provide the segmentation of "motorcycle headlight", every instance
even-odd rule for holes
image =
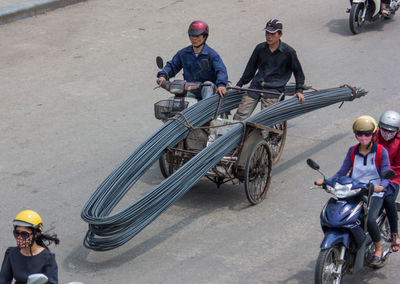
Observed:
[[[334,190],[335,191],[331,193],[333,194],[339,198],[347,198],[355,195],[359,193],[361,189],[361,188],[352,189],[352,184],[345,184],[335,183]]]

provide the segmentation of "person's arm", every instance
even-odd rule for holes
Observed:
[[[58,267],[55,258],[55,254],[53,253],[49,253],[47,259],[47,261],[44,267],[43,272],[48,278],[48,284],[58,284]]]
[[[175,77],[175,76],[182,68],[182,64],[180,56],[181,51],[179,51],[171,60],[167,62],[163,69],[157,73],[157,84],[159,84],[160,85],[162,81],[166,78],[170,78]]]
[[[292,63],[291,68],[295,78],[296,84],[296,93],[303,93],[304,89],[304,87],[305,77],[299,60],[298,59],[296,52],[293,50],[291,53],[291,58]]]
[[[228,75],[226,67],[222,60],[222,58],[216,53],[214,54],[216,55],[211,58],[213,67],[217,78],[215,83],[217,87],[223,86],[224,87],[226,86],[228,79]]]
[[[328,179],[331,180],[339,177],[348,175],[348,174],[351,169],[351,152],[353,147],[350,147],[344,160],[341,167],[338,172]],[[322,185],[323,180],[322,179],[318,179],[316,182],[317,185]]]
[[[391,169],[395,171],[395,177],[391,180],[394,182],[400,185],[400,147],[398,147],[395,155],[392,156],[394,157],[390,157],[391,159]],[[397,140],[399,140],[400,138],[398,138],[399,134],[398,133],[394,139]],[[395,142],[397,141],[393,141],[393,143]]]
[[[389,155],[388,156],[388,152],[383,146],[381,157],[381,167],[380,172],[382,173],[387,171],[391,169]],[[378,188],[376,192],[382,191],[385,187],[386,189],[390,182],[388,179],[382,179],[380,183],[380,186],[383,188]]]
[[[10,260],[9,253],[9,249],[7,249],[7,250],[4,257],[0,273],[0,283],[3,284],[3,283],[6,284],[11,283],[13,279],[13,277]]]
[[[258,68],[258,57],[259,47],[257,46],[254,50],[247,64],[243,74],[242,76],[236,85],[236,86],[241,87],[246,84],[250,82],[253,78]]]
[[[215,52],[214,56],[211,57],[211,62],[216,75],[216,81],[215,83],[217,87],[217,91],[220,96],[223,98],[226,92],[226,85],[228,80],[228,76],[226,67],[222,60],[222,58]]]

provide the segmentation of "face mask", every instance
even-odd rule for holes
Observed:
[[[383,139],[386,141],[392,140],[396,135],[398,133],[395,131],[386,131],[382,129],[381,128],[381,132],[380,132]]]
[[[17,243],[17,247],[21,249],[22,248],[26,248],[31,246],[33,238],[33,235],[31,235],[26,239],[25,239],[21,237],[17,237],[16,239]]]
[[[372,136],[357,136],[356,134],[356,138],[360,143],[360,144],[364,146],[368,146],[370,143],[372,139]]]

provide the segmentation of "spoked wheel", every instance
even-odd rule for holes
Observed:
[[[283,131],[283,135],[279,135],[275,133],[269,133],[269,134],[267,138],[267,142],[269,146],[271,152],[272,160],[272,164],[276,164],[280,158],[281,155],[283,150],[287,134],[287,123],[285,120],[284,122],[274,125],[273,128]]]
[[[251,204],[255,205],[259,203],[264,199],[269,187],[271,178],[271,173],[272,165],[271,156],[268,144],[263,139],[253,146],[247,161],[245,171],[245,191],[247,198]]]
[[[174,171],[172,167],[172,166],[169,165],[168,160],[168,155],[170,154],[168,150],[164,150],[159,159],[159,164],[161,172],[164,178],[168,178]]]
[[[350,29],[353,34],[357,34],[361,32],[363,26],[365,21],[362,17],[364,9],[364,3],[353,3],[350,10],[349,23]]]
[[[315,284],[340,284],[342,277],[344,273],[343,267],[345,267],[346,263],[341,266],[340,265],[338,260],[340,259],[340,246],[335,246],[330,248],[326,249],[320,251],[317,261],[315,269]]]

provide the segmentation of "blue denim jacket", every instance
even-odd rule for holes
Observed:
[[[185,47],[176,53],[172,60],[168,61],[162,71],[158,72],[157,77],[173,78],[183,67],[183,79],[189,82],[201,82],[210,81],[217,85],[217,87],[222,86],[226,86],[228,78],[226,67],[217,52],[205,44],[201,52],[196,56],[193,50],[192,46]],[[209,62],[209,69],[201,72],[201,60],[206,58]]]

